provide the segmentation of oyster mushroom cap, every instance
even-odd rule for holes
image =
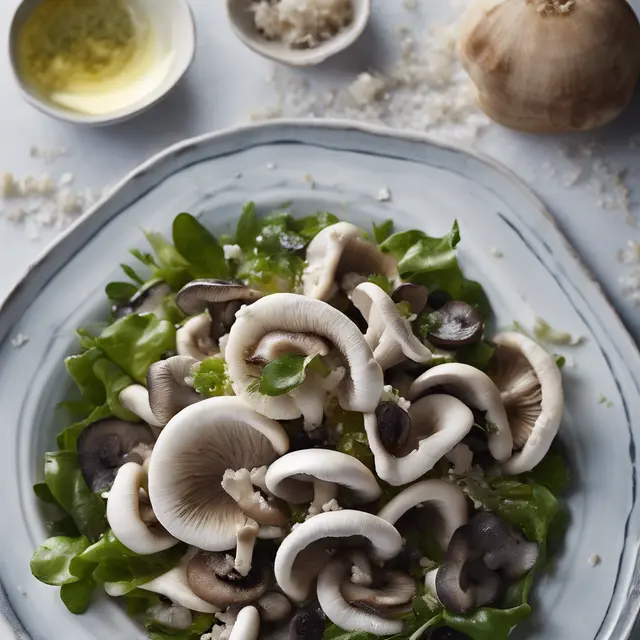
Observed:
[[[230,606],[245,605],[256,601],[264,595],[268,588],[271,575],[267,563],[261,563],[253,567],[247,576],[243,576],[237,573],[234,568],[234,558],[223,552],[218,553],[202,551],[198,551],[190,560],[187,566],[187,579],[190,587],[197,596],[221,609],[225,609]]]
[[[311,602],[302,607],[298,608],[291,620],[288,630],[289,632],[285,640],[322,640],[324,637],[324,633],[326,625],[326,617],[318,602]]]
[[[210,603],[206,602],[194,594],[188,583],[186,570],[189,561],[197,551],[197,549],[190,549],[175,567],[158,577],[139,586],[140,589],[160,594],[168,598],[173,602],[193,611],[210,614],[216,613],[220,610]],[[104,587],[108,595],[115,597],[122,596],[130,590],[127,586],[123,587],[122,583],[105,583]]]
[[[147,617],[153,621],[169,628],[181,630],[189,628],[194,620],[190,610],[178,604],[167,604],[162,602],[151,607],[145,612]]]
[[[148,389],[142,385],[138,384],[133,384],[126,387],[119,393],[118,400],[127,410],[136,415],[152,427],[162,428],[163,424],[154,414],[151,409]]]
[[[186,315],[194,315],[202,313],[212,304],[240,301],[248,303],[262,297],[262,293],[251,289],[242,283],[213,279],[196,279],[184,286],[176,295],[176,303]]]
[[[141,463],[148,457],[155,442],[155,437],[150,428],[144,424],[134,424],[115,419],[108,418],[91,424],[82,431],[77,442],[78,461],[84,480],[93,492],[97,493],[110,488],[120,467],[127,461],[133,461]]]
[[[129,462],[120,467],[110,490],[107,502],[106,516],[114,535],[126,547],[137,554],[144,555],[151,554],[166,550],[178,544],[178,540],[163,531],[149,527],[143,520],[140,513],[140,492],[145,480],[145,473],[142,466],[133,462]]]
[[[308,245],[306,255],[307,266],[302,277],[304,295],[321,300],[329,300],[337,290],[336,281],[342,276],[349,273],[361,274],[367,276],[375,274],[382,275],[394,282],[399,280],[396,260],[391,255],[383,253],[374,245],[363,238],[361,228],[347,222],[339,222],[321,230]]]
[[[440,516],[444,525],[443,529],[438,536],[438,541],[445,552],[455,531],[468,522],[468,508],[465,494],[458,486],[444,480],[435,479],[419,482],[405,489],[391,500],[379,511],[378,516],[394,525],[411,509],[420,505],[434,506]]]
[[[314,512],[321,512],[324,504],[337,497],[340,487],[351,502],[359,504],[373,502],[381,496],[381,490],[372,472],[361,462],[354,457],[340,452],[326,449],[292,451],[275,461],[268,468],[265,478],[267,488],[274,495],[293,504],[311,503]]]
[[[346,631],[362,631],[376,635],[387,636],[400,633],[404,626],[402,620],[395,620],[369,610],[356,606],[349,601],[347,596],[342,589],[350,570],[349,564],[343,559],[339,558],[330,561],[318,576],[317,593],[318,600],[326,616],[335,624]],[[415,582],[413,591],[415,595]],[[363,591],[367,588],[361,587]]]
[[[352,297],[353,303],[366,319],[368,326],[365,339],[373,351],[374,357],[383,370],[400,363],[407,358],[416,362],[424,363],[431,360],[432,355],[429,349],[414,335],[410,322],[401,316],[393,300],[378,286],[369,282],[357,286],[354,290]]]
[[[175,415],[185,407],[203,399],[190,385],[189,381],[192,376],[191,369],[199,361],[189,356],[182,356],[178,355],[153,363],[150,367],[147,374],[147,384],[150,408],[157,420],[164,425]]]
[[[246,515],[221,486],[223,475],[229,469],[252,469],[268,464],[287,451],[289,443],[285,431],[278,423],[255,412],[238,397],[214,397],[186,407],[169,422],[160,434],[149,463],[149,495],[153,509],[160,523],[175,537],[204,550],[221,551],[236,547],[236,534],[247,525]]]
[[[293,601],[302,602],[309,596],[314,581],[327,562],[327,549],[352,548],[369,548],[372,558],[376,561],[385,561],[397,555],[402,547],[402,537],[392,524],[374,515],[365,512],[350,510],[343,510],[335,512],[322,513],[298,525],[283,541],[277,551],[274,566],[276,581],[283,592]]]
[[[531,470],[544,458],[556,436],[561,423],[564,399],[561,373],[552,355],[530,338],[519,333],[510,332],[498,334],[494,339],[496,350],[494,357],[495,366],[491,373],[494,381],[500,392],[517,452],[501,466],[503,473],[514,475]]]
[[[500,462],[504,462],[510,458],[513,448],[513,440],[512,433],[499,389],[487,374],[469,365],[458,363],[445,363],[434,367],[417,378],[409,388],[408,399],[412,401],[416,400],[435,387],[441,388],[445,392],[458,398],[467,405],[473,408],[486,413],[487,418],[495,427],[495,431],[488,433],[487,438],[489,450],[493,457]]]
[[[176,333],[176,349],[179,356],[188,356],[198,361],[204,360],[208,357],[214,356],[219,353],[219,347],[211,336],[211,318],[208,314],[204,313],[193,317],[186,321],[183,326],[178,329]]]
[[[364,414],[364,424],[371,450],[374,456],[376,474],[384,481],[395,486],[407,484],[416,480],[433,468],[436,463],[459,443],[473,427],[474,417],[470,409],[455,397],[442,394],[436,394],[419,399],[409,407],[411,426],[408,439],[394,456],[387,451],[380,437],[376,415],[372,413]]]
[[[287,618],[291,615],[292,609],[292,605],[285,595],[276,591],[266,592],[256,603],[262,622],[278,622]]]
[[[235,392],[257,411],[274,419],[294,419],[303,415],[291,393],[275,397],[265,396],[251,389],[260,374],[260,368],[247,362],[254,349],[267,334],[277,331],[310,334],[329,341],[339,353],[347,368],[346,376],[338,388],[338,399],[341,407],[353,411],[374,411],[382,393],[383,379],[382,372],[363,336],[354,323],[336,309],[321,301],[290,293],[278,293],[263,298],[238,312],[236,321],[231,329],[226,351],[227,363]]]

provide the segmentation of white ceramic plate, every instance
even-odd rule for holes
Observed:
[[[554,572],[538,581],[534,596],[534,617],[519,629],[516,637],[540,640],[620,640],[629,636],[638,605],[636,581],[640,514],[636,494],[635,439],[640,433],[640,355],[616,315],[555,226],[540,202],[508,172],[488,160],[411,135],[399,136],[383,130],[338,123],[279,122],[204,136],[172,147],[136,170],[103,202],[62,237],[32,268],[3,306],[0,316],[0,401],[2,424],[0,455],[0,578],[14,612],[33,640],[124,640],[145,635],[106,597],[79,618],[66,613],[55,589],[38,583],[28,572],[32,551],[46,536],[41,513],[30,486],[41,477],[42,454],[55,446],[54,408],[70,390],[62,358],[78,349],[73,330],[107,313],[103,285],[120,276],[118,264],[129,260],[128,248],[145,246],[139,227],[168,232],[174,215],[185,210],[198,214],[218,233],[231,230],[244,202],[253,198],[262,211],[292,200],[294,213],[325,209],[365,227],[392,216],[400,228],[418,227],[436,235],[445,233],[457,217],[462,231],[461,258],[468,274],[485,285],[502,327],[516,320],[530,327],[536,314],[557,327],[584,337],[582,345],[562,351],[573,365],[565,368],[566,410],[561,434],[571,453],[576,488],[569,500],[572,521],[563,555],[557,561]],[[375,200],[380,187],[390,188],[393,201],[384,203]],[[10,340],[20,332],[30,339],[20,349],[12,346]],[[595,569],[588,562],[593,553],[603,558]],[[604,396],[613,404],[609,408],[599,400]],[[503,252],[503,258],[494,257],[492,248]]]

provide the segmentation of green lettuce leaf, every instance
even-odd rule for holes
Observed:
[[[70,572],[71,561],[89,547],[89,541],[85,536],[77,537],[65,537],[60,536],[50,538],[37,548],[33,555],[30,565],[32,574],[43,583],[56,586],[77,582],[78,578]]]
[[[266,294],[295,291],[299,288],[305,264],[303,258],[294,253],[285,253],[271,255],[259,252],[244,260],[238,267],[237,277],[247,282],[249,286]]]
[[[98,348],[93,347],[80,354],[70,356],[65,359],[65,365],[68,372],[76,383],[82,395],[82,398],[93,406],[100,406],[106,402],[106,398],[105,387],[95,374],[93,368],[93,364],[104,355]]]
[[[106,393],[106,403],[111,413],[120,419],[131,422],[139,422],[140,418],[135,414],[124,408],[119,399],[120,392],[135,382],[122,369],[108,359],[103,357],[95,361],[93,365],[93,372],[104,388]]]
[[[339,222],[339,219],[334,214],[327,212],[319,212],[313,215],[294,219],[291,224],[294,230],[308,243],[321,231],[325,228]]]
[[[93,578],[90,577],[76,582],[63,585],[60,589],[60,596],[67,609],[72,613],[77,615],[85,613],[90,606],[94,590],[97,586],[96,582]]]
[[[244,207],[238,222],[236,232],[235,243],[239,245],[244,252],[246,252],[255,247],[256,239],[260,232],[261,224],[257,214],[254,202],[248,202]]]
[[[202,361],[193,376],[194,382],[194,388],[197,392],[206,397],[211,397],[229,395],[234,395],[227,369],[225,361],[221,358],[211,357]]]
[[[231,277],[229,266],[225,259],[223,249],[217,239],[193,216],[187,213],[181,213],[174,220],[172,230],[173,242],[178,252],[188,263],[188,270],[193,278],[216,278],[225,279]]]
[[[135,283],[140,286],[144,284],[145,280],[130,266],[126,264],[120,264],[120,266],[127,277],[128,277]]]
[[[394,224],[393,220],[389,219],[379,225],[373,224],[373,233],[374,239],[377,244],[381,244],[390,237],[393,232]]]
[[[490,608],[481,608],[470,614],[457,614],[444,610],[442,615],[444,624],[464,634],[474,640],[508,640],[511,629],[531,614],[530,605],[524,604],[517,607],[505,610]]]
[[[453,299],[465,301],[479,309],[487,319],[491,314],[491,308],[483,289],[479,283],[465,279],[457,259],[456,248],[461,238],[457,220],[448,234],[439,238],[431,237],[418,230],[413,230],[395,233],[385,240],[380,246],[382,250],[391,254],[398,260],[398,266],[401,276],[407,281],[425,285],[431,292],[446,291]]]
[[[115,304],[122,304],[127,302],[137,293],[138,287],[131,283],[123,282],[110,282],[105,288],[105,293],[111,302]]]
[[[188,628],[180,630],[161,625],[149,618],[143,621],[149,637],[152,640],[200,640],[201,636],[210,630],[216,620],[212,614],[195,613],[193,618],[193,622]]]
[[[72,517],[80,533],[91,541],[97,540],[107,527],[104,501],[97,495],[92,493],[85,481],[78,465],[76,453],[71,450],[45,453],[45,482],[51,493],[62,509]]]
[[[328,371],[320,356],[306,356],[299,354],[288,354],[278,359],[270,362],[263,368],[258,388],[261,394],[271,396],[277,396],[285,394],[301,385],[304,381],[309,370],[315,371],[326,377]]]
[[[147,372],[151,364],[161,359],[164,353],[175,350],[176,332],[175,326],[171,322],[164,320],[159,320],[152,314],[132,314],[118,320],[106,328],[96,339],[96,344],[112,362],[116,364],[134,380],[141,384],[145,384]]]

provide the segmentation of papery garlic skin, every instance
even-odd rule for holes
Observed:
[[[589,130],[603,125],[617,117],[631,99],[640,71],[640,22],[626,0],[474,0],[463,19],[459,43],[459,52],[462,62],[476,87],[478,104],[491,119],[510,128],[533,132],[560,132]]]

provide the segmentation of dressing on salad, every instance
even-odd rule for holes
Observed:
[[[48,525],[50,536],[35,552],[30,567],[38,580],[60,588],[61,599],[72,614],[86,612],[97,588],[120,600],[153,640],[255,640],[259,639],[366,640],[380,637],[398,640],[506,640],[512,628],[530,615],[529,594],[533,580],[561,542],[566,517],[558,499],[569,479],[555,438],[563,411],[562,378],[554,357],[528,336],[513,332],[486,335],[491,308],[480,284],[465,277],[457,261],[458,225],[441,238],[415,230],[394,232],[390,220],[367,231],[324,212],[297,219],[284,210],[259,217],[252,203],[245,205],[234,236],[215,238],[197,219],[183,212],[173,221],[172,243],[156,232],[145,232],[153,252],[131,251],[140,266],[122,265],[127,280],[107,285],[112,312],[101,331],[79,330],[80,351],[64,362],[80,393],[64,407],[76,417],[58,436],[58,450],[45,454],[44,480],[33,487],[54,517]]]

